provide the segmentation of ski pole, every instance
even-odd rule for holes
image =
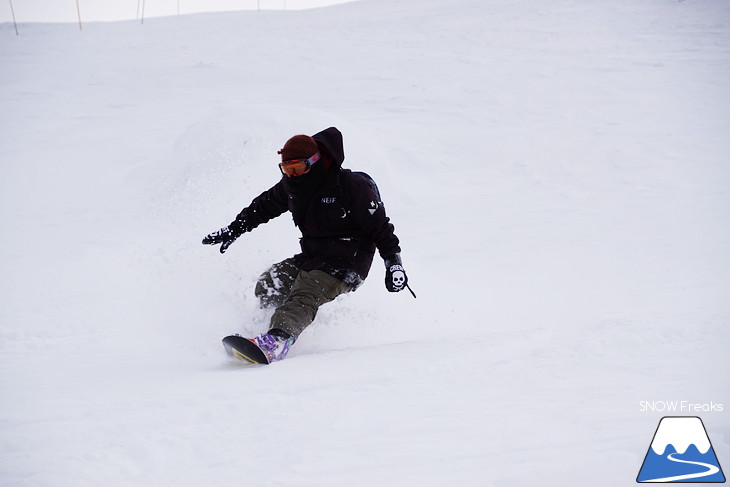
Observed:
[[[413,291],[410,287],[409,284],[406,284],[406,286],[409,291],[414,298],[417,298],[416,294]]]

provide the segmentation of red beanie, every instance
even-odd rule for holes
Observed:
[[[312,156],[318,152],[318,147],[316,142],[312,137],[305,135],[295,135],[288,140],[282,149],[277,152],[281,155],[282,162],[283,161],[298,159],[306,159]]]

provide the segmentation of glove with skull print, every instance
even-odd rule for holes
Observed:
[[[402,264],[400,254],[395,254],[384,259],[386,268],[385,285],[389,292],[399,292],[406,288],[408,283],[408,279]]]

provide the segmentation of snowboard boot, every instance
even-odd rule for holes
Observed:
[[[262,350],[270,363],[284,359],[295,339],[289,335],[287,333],[277,329],[273,329],[266,333],[261,334],[250,340]]]

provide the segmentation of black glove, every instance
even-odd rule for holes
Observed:
[[[399,292],[406,288],[408,283],[408,279],[401,262],[400,254],[395,254],[384,259],[386,268],[385,285],[389,292]]]
[[[208,245],[221,244],[220,253],[224,253],[228,248],[241,234],[235,232],[228,227],[224,227],[219,230],[208,235],[202,240],[202,244]]]

